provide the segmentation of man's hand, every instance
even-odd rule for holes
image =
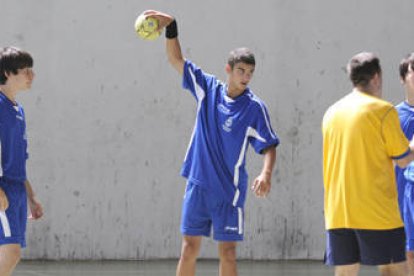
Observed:
[[[3,190],[3,189],[0,188],[0,211],[4,211],[8,208],[9,204],[7,197]]]
[[[269,194],[271,187],[271,182],[270,177],[268,174],[262,173],[254,180],[252,187],[252,189],[256,196],[261,197],[265,197]]]

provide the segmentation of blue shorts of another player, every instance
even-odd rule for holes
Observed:
[[[414,251],[414,182],[407,182],[404,189],[403,210],[403,218],[405,227],[406,239],[406,250],[409,251]]]
[[[243,240],[243,219],[244,221],[243,209],[239,207],[235,207],[230,203],[219,199],[201,187],[188,181],[183,203],[181,226],[181,231],[183,235],[194,236],[210,236],[211,228],[213,228],[213,238],[217,241],[239,241]]]
[[[404,227],[388,230],[369,230],[347,229],[338,229],[328,230],[326,235],[327,245],[325,256],[325,264],[338,266],[339,265],[348,265],[358,263],[366,265],[386,265],[386,264],[402,262],[406,260],[405,251],[405,238]]]
[[[27,218],[27,200],[25,184],[21,182],[12,181],[4,178],[5,177],[0,177],[0,186],[5,193],[9,203],[9,207],[4,211],[0,211],[0,245],[9,244],[19,244],[22,248],[26,247],[25,234],[26,230]]]

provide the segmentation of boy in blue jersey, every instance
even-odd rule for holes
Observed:
[[[398,193],[400,209],[404,221],[406,236],[406,254],[408,267],[410,276],[414,276],[414,162],[412,162],[404,169],[397,167],[395,168],[397,181]],[[414,53],[411,53],[402,60],[399,67],[400,77],[405,90],[406,99],[396,106],[399,116],[401,127],[408,140],[413,139],[414,133]]]
[[[14,47],[8,47],[4,48],[0,48],[0,151],[1,155],[0,180],[0,276],[10,275],[19,261],[21,254],[21,248],[25,247],[25,235],[27,216],[27,201],[29,205],[32,219],[39,219],[43,214],[42,206],[36,199],[30,183],[27,179],[26,174],[27,147],[26,128],[24,112],[22,106],[16,102],[15,97],[21,91],[28,90],[31,86],[34,76],[32,69],[33,64],[33,60],[29,53]]]
[[[254,181],[252,188],[257,196],[266,196],[270,190],[272,173],[276,158],[276,148],[280,141],[271,127],[267,110],[264,104],[248,87],[255,68],[254,55],[246,48],[239,48],[231,52],[225,69],[228,76],[226,83],[221,82],[214,76],[204,72],[192,62],[183,58],[178,38],[177,24],[173,16],[157,11],[145,11],[146,16],[159,19],[159,29],[166,27],[166,49],[169,62],[183,76],[183,87],[191,92],[197,102],[197,114],[194,128],[181,173],[188,180],[183,204],[181,230],[183,237],[181,256],[177,268],[177,275],[195,275],[195,266],[201,243],[202,236],[209,236],[212,228],[215,240],[219,241],[220,275],[232,276],[237,275],[236,256],[236,242],[243,240],[243,210],[247,187],[247,173],[245,167],[245,157],[247,148],[250,143],[256,151],[264,155],[264,162],[262,172]]]

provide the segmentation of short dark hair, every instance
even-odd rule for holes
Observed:
[[[411,67],[412,70],[414,70],[414,53],[410,53],[400,62],[399,69],[399,73],[402,80],[406,80],[405,79],[410,67]]]
[[[248,48],[242,47],[243,48],[238,48],[231,51],[227,62],[233,70],[235,64],[242,62],[251,65],[255,65],[255,59],[254,55]]]
[[[381,68],[379,58],[375,54],[368,52],[362,52],[352,57],[348,64],[347,68],[350,79],[354,86],[359,86],[366,87],[369,83],[372,78],[377,74],[381,74]]]
[[[18,74],[17,69],[29,68],[33,67],[33,59],[29,53],[20,49],[16,47],[8,47],[0,48],[0,84],[5,84],[7,80],[6,74]]]

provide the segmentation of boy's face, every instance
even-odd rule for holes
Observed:
[[[15,90],[17,91],[21,91],[30,89],[35,75],[32,69],[27,67],[28,68],[19,69],[17,70],[17,74],[13,74],[11,73],[7,75],[7,80],[6,84],[11,87]]]
[[[228,74],[228,83],[235,88],[241,92],[243,92],[246,88],[253,76],[253,74],[255,69],[255,65],[252,65],[241,62],[234,64],[233,70],[229,65],[226,66],[226,70]]]
[[[414,93],[414,72],[412,66],[409,66],[407,73],[403,82],[406,88],[409,92]]]

